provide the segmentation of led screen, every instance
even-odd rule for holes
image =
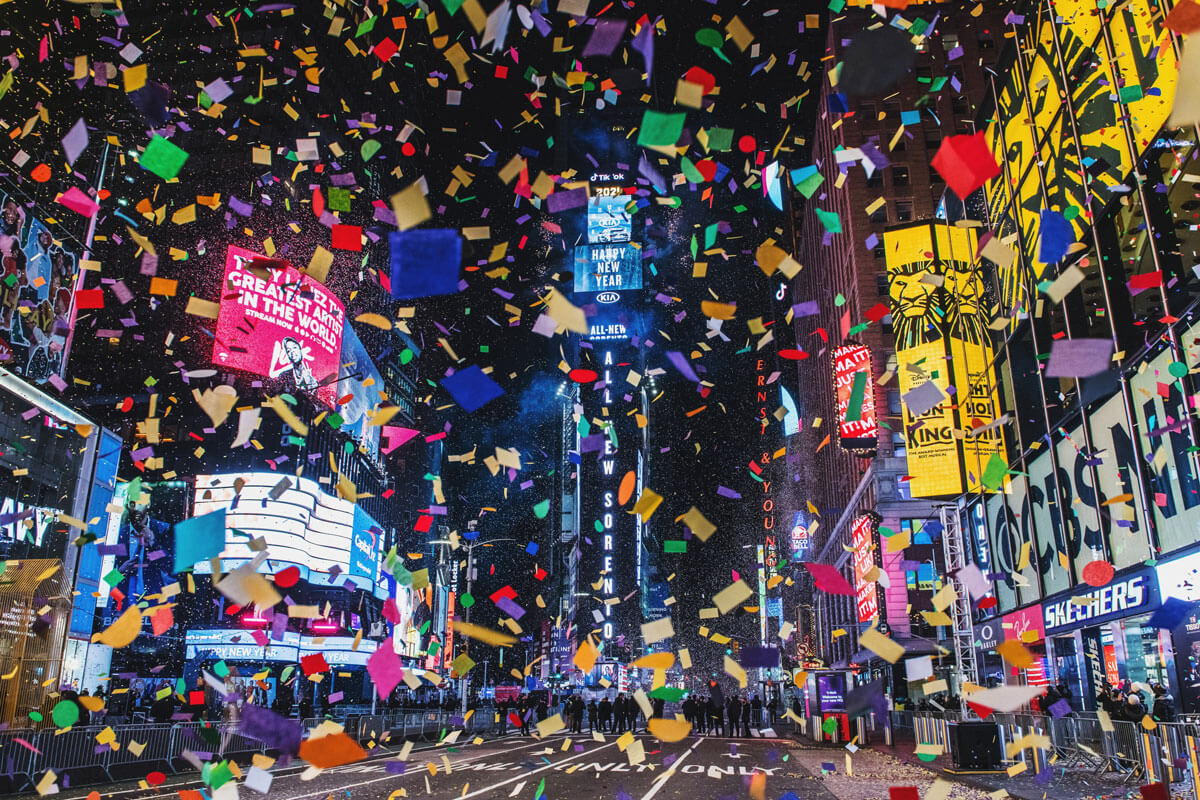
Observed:
[[[219,366],[241,369],[262,376],[283,379],[289,390],[307,394],[333,408],[337,397],[336,378],[340,364],[344,319],[343,304],[320,283],[289,265],[280,269],[250,271],[250,261],[266,257],[238,247],[229,247],[226,254],[223,289],[217,323],[213,359]]]
[[[641,251],[631,243],[612,244],[592,244],[576,247],[574,253],[574,292],[590,293],[610,291],[617,292],[642,289]]]
[[[225,475],[197,475],[194,514],[198,516],[226,508],[226,545],[222,555],[223,566],[228,569],[255,556],[249,544],[260,537],[265,540],[270,559],[262,566],[264,571],[276,571],[281,564],[297,566],[305,580],[314,583],[332,583],[334,574],[350,576],[362,589],[373,590],[377,576],[380,528],[370,516],[356,505],[326,492],[313,480],[274,473],[246,473]],[[196,573],[209,569],[206,561],[196,564]],[[235,486],[235,480],[244,481],[239,492]]]
[[[630,242],[632,231],[632,218],[626,206],[630,198],[622,194],[593,197],[589,200],[587,216],[587,237],[589,244]]]

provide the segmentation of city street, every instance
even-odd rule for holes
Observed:
[[[917,786],[924,795],[934,781],[934,773],[865,748],[852,756],[852,773],[848,774],[844,749],[806,746],[789,739],[729,739],[691,736],[681,742],[665,744],[648,735],[635,736],[645,749],[645,762],[632,766],[612,734],[600,743],[589,735],[570,737],[558,733],[543,741],[511,735],[463,747],[433,747],[411,753],[402,773],[395,766],[394,756],[374,756],[366,761],[329,769],[312,776],[302,765],[276,769],[268,794],[272,800],[315,800],[329,796],[371,800],[418,796],[444,799],[553,798],[593,797],[638,800],[682,800],[757,795],[751,781],[760,774],[766,798],[778,798],[791,791],[804,800],[863,800],[884,797],[890,785]],[[134,782],[115,784],[98,793],[105,800],[151,800],[164,794],[206,788],[190,776],[149,789]],[[953,800],[981,800],[988,792],[948,781],[943,786]],[[96,800],[92,789],[63,790],[60,800]],[[217,791],[214,797],[255,797],[257,793],[240,784],[236,795]]]

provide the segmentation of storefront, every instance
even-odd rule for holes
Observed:
[[[1157,565],[1156,569],[1160,593],[1165,603],[1169,597],[1193,604],[1180,624],[1171,631],[1171,642],[1173,646],[1175,674],[1177,679],[1172,689],[1177,709],[1185,713],[1200,713],[1200,608],[1194,605],[1200,598],[1200,553],[1192,553]]]
[[[1174,691],[1172,646],[1169,632],[1147,626],[1150,615],[1161,603],[1156,568],[1142,567],[1118,574],[1104,587],[1078,587],[1073,591],[1054,595],[1042,603],[1046,641],[1048,680],[1056,685],[1064,683],[1070,691],[1075,709],[1092,710],[1096,708],[1096,696],[1105,683],[1116,684],[1126,680],[1149,684],[1160,683]]]

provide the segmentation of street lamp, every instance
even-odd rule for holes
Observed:
[[[517,542],[517,540],[507,537],[494,538],[483,541],[478,539],[459,545],[467,548],[467,583],[466,592],[469,596],[472,592],[474,569],[473,551],[476,546],[490,546],[503,542]],[[465,715],[467,708],[467,679],[465,675],[460,677],[460,712]],[[429,542],[431,544],[453,545],[455,543],[450,540],[437,539]],[[464,651],[469,657],[469,649],[470,637],[465,637],[464,646]],[[471,606],[467,606],[465,614],[465,621],[470,624]]]

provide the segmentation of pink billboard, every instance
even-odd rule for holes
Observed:
[[[1038,605],[1018,610],[1004,615],[1002,619],[1003,638],[1017,640],[1025,644],[1035,643],[1045,639],[1044,619],[1042,605]]]
[[[290,265],[258,271],[265,279],[248,269],[253,260],[267,257],[232,245],[227,251],[213,359],[218,366],[244,370],[258,375],[283,381],[287,391],[304,393],[331,407],[335,406],[344,322],[344,306],[325,286]]]

